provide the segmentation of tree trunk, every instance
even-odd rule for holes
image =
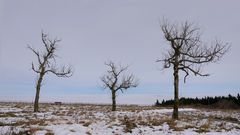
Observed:
[[[174,65],[174,74],[173,72],[174,78],[174,106],[172,118],[174,119],[178,119],[178,114],[179,100],[179,80],[178,69],[178,65]]]
[[[116,94],[115,90],[112,90],[112,111],[116,111]]]
[[[39,78],[36,85],[36,93],[34,105],[34,112],[38,112],[39,110],[39,105],[38,107],[39,101],[39,97],[41,85],[43,79],[43,75],[45,74],[40,74]]]

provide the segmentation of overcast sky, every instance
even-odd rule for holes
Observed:
[[[210,43],[217,38],[227,43],[231,43],[231,51],[218,63],[205,66],[204,70],[212,76],[203,78],[201,77],[190,76],[186,84],[183,83],[183,79],[180,80],[180,96],[195,97],[222,95],[226,95],[229,93],[235,95],[240,91],[240,52],[240,9],[238,0],[170,0],[166,1],[162,0],[74,0],[37,0],[0,0],[0,92],[0,100],[23,101],[33,101],[35,93],[35,87],[36,75],[31,69],[31,62],[37,60],[32,52],[26,48],[28,44],[38,49],[42,49],[41,36],[41,31],[45,32],[52,38],[58,37],[62,40],[59,44],[60,47],[57,53],[59,65],[69,64],[74,67],[74,75],[70,78],[58,78],[53,75],[45,76],[41,94],[40,101],[52,101],[59,100],[69,102],[110,103],[110,92],[101,88],[100,76],[103,75],[106,69],[104,62],[108,60],[112,60],[126,65],[130,65],[130,72],[134,73],[140,80],[140,86],[134,89],[131,89],[123,94],[119,93],[118,102],[132,104],[152,104],[157,99],[168,99],[173,97],[173,79],[171,70],[160,71],[162,64],[154,62],[164,54],[164,49],[168,44],[164,41],[162,33],[159,26],[159,22],[164,17],[174,22],[190,21],[196,23],[201,29],[203,40]]]

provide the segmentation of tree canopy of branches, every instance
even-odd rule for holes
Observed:
[[[68,77],[72,76],[73,72],[71,67],[64,66],[60,68],[59,69],[56,65],[56,54],[55,54],[58,47],[57,44],[57,43],[61,41],[59,39],[55,39],[53,40],[49,39],[47,34],[45,34],[42,32],[41,36],[43,45],[44,47],[44,51],[40,52],[34,49],[33,47],[29,46],[28,47],[36,56],[37,57],[37,61],[35,65],[33,61],[32,64],[32,70],[39,75],[36,83],[36,93],[34,105],[34,112],[38,112],[39,108],[38,104],[39,102],[39,98],[40,90],[42,83],[44,75],[51,73],[59,77]]]
[[[116,111],[116,92],[119,91],[123,92],[123,90],[126,90],[133,87],[137,87],[138,86],[138,82],[132,74],[127,76],[123,73],[128,69],[128,66],[124,67],[120,66],[122,65],[116,66],[116,64],[111,61],[107,63],[104,64],[109,68],[106,73],[106,74],[101,77],[101,81],[103,82],[103,88],[106,89],[108,88],[111,91],[112,95],[112,111]]]
[[[170,48],[168,52],[164,54],[163,59],[158,59],[157,62],[163,62],[163,69],[169,68],[173,67],[174,85],[174,104],[173,119],[178,119],[178,113],[179,99],[178,95],[179,91],[179,71],[181,71],[185,74],[184,79],[185,83],[187,78],[190,74],[197,76],[210,76],[206,73],[203,73],[202,69],[205,64],[209,63],[213,63],[219,61],[222,57],[229,49],[230,45],[217,41],[210,47],[204,43],[201,39],[201,34],[200,36],[199,28],[195,27],[194,24],[187,21],[181,24],[175,23],[170,23],[165,19],[160,26],[162,31],[164,35],[165,40],[169,43]]]

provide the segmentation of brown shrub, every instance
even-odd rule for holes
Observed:
[[[132,129],[133,129],[138,126],[136,125],[134,120],[133,119],[129,119],[128,116],[127,117],[125,114],[124,119],[121,120],[122,124],[126,127],[124,127],[124,132],[128,132],[132,133]]]

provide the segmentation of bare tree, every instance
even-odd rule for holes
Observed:
[[[201,36],[199,30],[199,28],[195,27],[193,23],[186,22],[181,24],[174,23],[172,24],[165,20],[161,23],[161,29],[167,42],[169,43],[170,47],[169,52],[165,53],[163,59],[158,59],[157,62],[163,62],[163,69],[173,67],[174,85],[174,108],[172,118],[174,119],[178,119],[179,96],[179,71],[181,71],[185,74],[184,79],[185,84],[187,77],[191,74],[198,76],[208,76],[210,75],[202,72],[202,67],[208,63],[213,63],[219,61],[225,53],[229,50],[230,46],[227,44],[220,42],[216,40],[212,46],[208,46],[201,41]]]
[[[117,67],[116,64],[111,61],[107,63],[104,64],[107,66],[108,66],[109,70],[107,70],[107,73],[101,77],[101,81],[103,82],[103,87],[104,89],[108,88],[111,91],[112,95],[112,111],[116,111],[116,92],[120,90],[123,94],[123,90],[127,90],[129,88],[133,87],[137,87],[138,83],[135,78],[132,74],[128,76],[124,75],[124,73],[128,68],[128,66],[124,67],[121,66],[121,65]]]
[[[55,39],[53,40],[49,39],[47,34],[44,34],[43,31],[41,36],[44,47],[44,51],[43,52],[39,52],[30,46],[27,47],[37,56],[37,64],[34,64],[32,61],[32,70],[39,75],[36,83],[36,93],[34,105],[34,112],[38,112],[39,108],[38,103],[39,103],[39,99],[40,89],[42,84],[43,78],[46,74],[51,73],[59,77],[68,77],[72,76],[72,72],[73,74],[71,67],[68,67],[64,66],[61,68],[56,67],[56,55],[55,53],[58,46],[57,45],[58,41],[59,42],[61,41],[59,39]]]

